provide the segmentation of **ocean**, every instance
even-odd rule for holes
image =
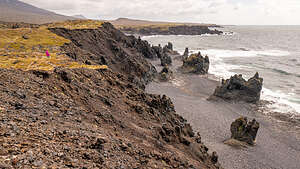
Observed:
[[[209,73],[215,75],[217,79],[228,78],[235,74],[242,74],[245,79],[252,77],[257,71],[264,80],[263,89],[261,99],[272,102],[272,104],[268,104],[265,113],[274,112],[300,114],[300,26],[226,26],[220,30],[226,32],[222,35],[180,36],[171,35],[165,36],[146,36],[142,38],[154,45],[162,44],[163,45],[172,42],[175,50],[183,54],[185,48],[188,47],[191,53],[196,53],[200,51],[203,55],[208,55],[211,62]]]

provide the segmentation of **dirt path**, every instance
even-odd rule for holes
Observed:
[[[195,130],[200,132],[204,142],[210,149],[210,151],[217,151],[219,155],[220,161],[224,168],[233,169],[300,169],[300,147],[299,130],[292,127],[284,126],[279,122],[274,119],[252,110],[253,106],[246,104],[237,104],[221,102],[210,102],[205,99],[211,94],[218,83],[205,77],[194,75],[183,75],[175,70],[181,64],[176,60],[172,68],[175,72],[175,79],[169,83],[153,83],[147,86],[147,93],[165,94],[173,99],[177,113],[185,117]],[[246,149],[236,149],[223,144],[223,141],[230,138],[230,123],[242,115],[246,116],[249,118],[256,118],[261,124],[257,139],[257,146]],[[154,65],[158,65],[155,61]]]

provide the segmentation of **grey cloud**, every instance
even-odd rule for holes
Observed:
[[[97,19],[114,19],[120,17],[128,17],[137,19],[160,20],[195,22],[205,22],[221,24],[266,24],[266,21],[272,24],[278,22],[278,11],[280,11],[282,20],[285,23],[291,23],[295,24],[295,21],[290,17],[293,10],[293,16],[300,15],[300,11],[295,8],[300,6],[300,0],[271,0],[198,0],[130,0],[42,0],[20,0],[58,13],[67,15],[82,14],[90,18]],[[270,13],[269,18],[266,18],[265,11]],[[249,13],[249,11],[256,11],[254,15],[253,12]],[[253,17],[260,18],[258,19],[253,19]],[[258,23],[251,23],[255,21]]]

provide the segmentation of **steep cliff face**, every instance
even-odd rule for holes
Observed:
[[[0,119],[1,123],[0,134],[0,168],[106,168],[210,168],[221,168],[218,162],[216,153],[208,154],[208,149],[201,141],[200,134],[195,134],[186,120],[176,114],[173,104],[167,96],[154,95],[145,93],[142,86],[150,81],[156,72],[153,66],[145,60],[145,56],[136,47],[143,42],[133,37],[127,37],[109,24],[105,24],[100,29],[77,29],[71,30],[63,28],[51,28],[52,32],[71,40],[70,44],[65,44],[62,48],[62,52],[64,52],[75,61],[93,65],[102,64],[108,65],[109,69],[86,69],[80,68],[74,69],[58,67],[52,71],[32,70],[28,71],[0,69]]]
[[[169,25],[163,26],[158,26],[160,25],[156,26],[151,26],[131,27],[127,27],[120,29],[124,32],[130,34],[150,35],[193,35],[212,34],[221,34],[224,32],[215,29],[213,30],[209,29],[209,27],[207,26],[194,26],[186,25],[168,26]]]
[[[113,70],[120,73],[133,77],[142,84],[146,84],[151,81],[157,72],[154,66],[153,66],[146,61],[146,58],[156,58],[157,56],[154,51],[146,41],[143,41],[132,36],[127,36],[118,30],[113,27],[110,23],[105,23],[98,29],[86,29],[82,30],[80,29],[71,30],[63,28],[51,28],[50,30],[58,35],[63,37],[72,41],[71,43],[64,45],[63,50],[68,55],[75,60],[81,62],[88,64],[102,64],[107,65]]]

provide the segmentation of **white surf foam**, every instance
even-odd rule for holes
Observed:
[[[211,68],[209,69],[209,73],[214,75],[219,78],[223,78],[227,79],[237,73],[231,70],[238,69],[252,69],[246,66],[234,65],[228,64],[223,62],[223,58],[239,57],[243,57],[272,56],[286,56],[290,54],[290,53],[286,51],[274,50],[257,51],[245,50],[246,49],[240,50],[233,50],[211,49],[205,50],[191,50],[191,53],[196,53],[200,52],[204,55],[208,55],[211,61]],[[280,91],[273,91],[263,87],[261,99],[273,102],[275,104],[268,105],[269,110],[284,113],[294,113],[296,112],[300,113],[300,104],[295,103],[290,100],[294,97],[294,93],[286,94]],[[184,51],[179,51],[183,54]],[[248,78],[250,77],[245,77]]]
[[[300,113],[300,104],[294,103],[290,101],[292,97],[296,94],[292,93],[287,94],[280,91],[273,91],[269,89],[263,87],[261,99],[273,102],[275,103],[267,106],[270,110],[277,112],[286,113]]]
[[[201,50],[201,52],[202,54],[214,56],[220,58],[237,57],[247,57],[264,56],[285,56],[290,54],[290,53],[286,51],[276,50],[255,51],[253,50],[230,50],[212,49],[209,49],[205,50]]]

